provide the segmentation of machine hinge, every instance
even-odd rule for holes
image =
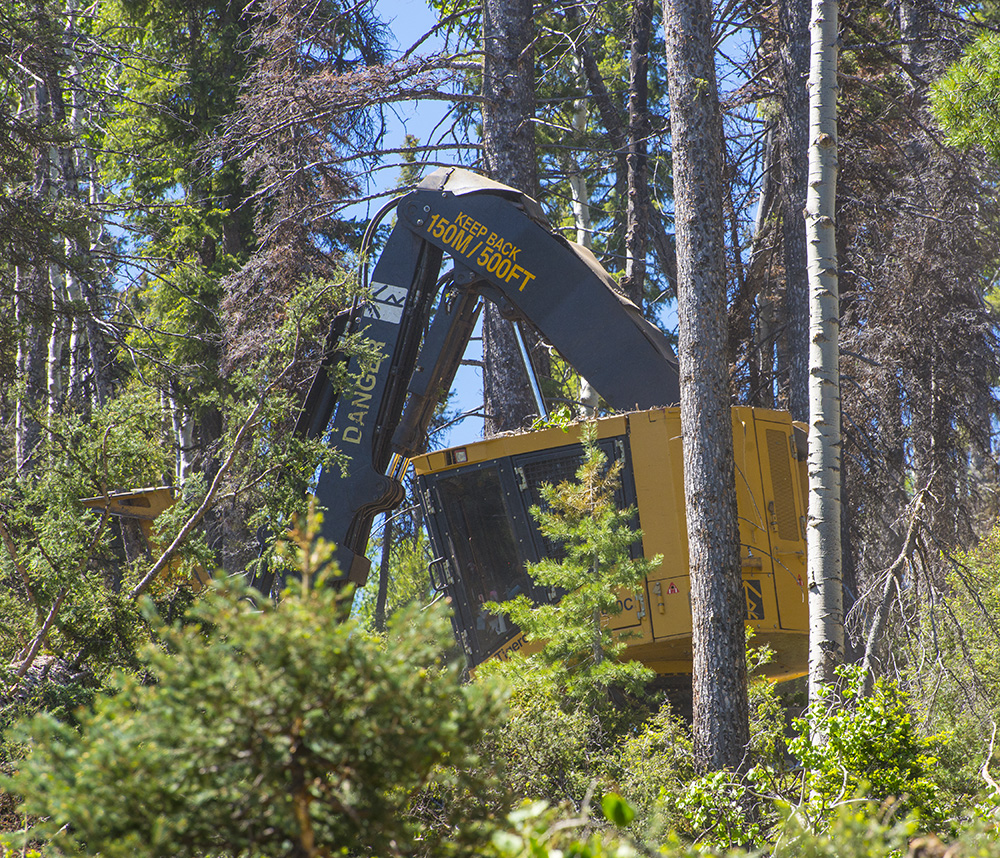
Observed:
[[[424,505],[427,513],[431,515],[436,514],[438,510],[433,502],[432,498],[431,489],[423,490],[423,495]]]
[[[514,469],[519,489],[525,493],[528,489],[528,484],[522,467],[519,466]]]
[[[666,613],[661,582],[658,581],[653,584],[653,592],[658,598],[658,610],[661,615]]]
[[[468,633],[466,630],[462,630],[461,635],[461,641],[463,649],[467,655],[471,658],[472,656],[472,650],[468,638]]]
[[[641,591],[637,591],[636,594],[640,607],[636,614],[637,620],[640,620],[647,615],[645,598],[645,594]]]

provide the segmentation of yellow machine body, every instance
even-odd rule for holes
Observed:
[[[572,478],[579,457],[578,426],[505,436],[423,455],[414,460],[439,562],[447,567],[437,573],[441,588],[448,590],[456,609],[456,629],[474,666],[490,656],[506,657],[529,646],[519,632],[480,610],[481,600],[501,599],[527,586],[523,565],[546,554],[544,542],[526,511],[537,500],[539,483]],[[732,409],[737,497],[747,626],[755,629],[754,645],[767,644],[776,654],[767,672],[776,680],[802,675],[807,671],[808,612],[806,583],[806,474],[802,439],[785,412],[740,407]],[[637,593],[620,593],[621,613],[609,619],[613,628],[630,633],[624,657],[637,659],[661,674],[683,674],[692,672],[690,587],[679,408],[673,406],[598,419],[598,442],[614,457],[623,459],[623,505],[635,504],[642,533],[642,554],[664,558]],[[501,537],[503,513],[508,519],[511,535]],[[485,513],[480,508],[489,494],[496,494]]]
[[[109,492],[108,495],[81,499],[81,503],[92,509],[106,511],[111,515],[119,518],[137,521],[144,542],[144,550],[154,557],[160,553],[163,547],[156,540],[153,533],[153,523],[161,513],[172,507],[175,501],[173,489],[167,485],[130,491]],[[211,578],[200,565],[194,569],[191,583],[196,590],[202,588]],[[176,572],[180,567],[180,560],[175,557],[167,568],[172,572]]]

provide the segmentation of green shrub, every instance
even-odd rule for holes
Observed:
[[[813,804],[827,810],[862,792],[874,800],[899,799],[903,808],[916,812],[926,825],[933,827],[943,823],[946,815],[941,803],[938,787],[931,775],[938,761],[931,754],[940,737],[921,737],[908,706],[908,697],[892,682],[882,679],[877,680],[870,695],[864,695],[864,676],[858,666],[839,668],[843,684],[837,701],[829,689],[819,706],[811,706],[804,718],[795,722],[800,734],[789,743],[789,749],[806,768],[806,787]]]
[[[24,797],[24,811],[44,821],[30,831],[33,838],[50,838],[68,854],[118,856],[317,854],[321,851],[390,855],[421,849],[441,854],[407,810],[414,795],[439,780],[457,783],[476,765],[470,750],[481,738],[485,725],[499,716],[500,696],[491,685],[461,685],[459,667],[439,663],[449,634],[435,612],[407,611],[396,620],[386,642],[373,640],[344,618],[342,599],[307,573],[323,564],[327,549],[304,545],[300,565],[307,570],[302,584],[276,607],[235,583],[217,587],[194,610],[195,625],[158,628],[165,646],[147,651],[149,669],[159,680],[150,686],[122,676],[114,696],[99,697],[92,712],[81,712],[79,732],[49,715],[36,717],[22,734],[32,749],[17,773],[0,784]],[[464,842],[460,828],[447,831],[453,847]]]

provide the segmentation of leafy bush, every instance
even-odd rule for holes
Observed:
[[[498,775],[506,795],[492,798],[495,803],[526,798],[541,799],[553,805],[568,802],[579,808],[593,787],[606,788],[606,757],[613,743],[603,735],[599,723],[583,704],[565,699],[557,670],[534,658],[515,658],[508,661],[495,660],[477,668],[476,681],[492,682],[499,677],[510,689],[507,718],[495,723],[486,731],[481,751],[488,767]]]
[[[830,809],[860,793],[866,793],[874,800],[899,799],[905,808],[914,811],[930,826],[940,825],[946,816],[940,802],[939,790],[931,775],[937,761],[930,753],[938,742],[938,737],[922,737],[907,706],[908,698],[894,683],[883,679],[877,680],[870,695],[864,695],[864,676],[857,665],[838,669],[843,685],[837,701],[829,688],[819,706],[811,706],[803,719],[796,722],[800,734],[789,743],[790,751],[803,763],[811,803],[824,809]]]

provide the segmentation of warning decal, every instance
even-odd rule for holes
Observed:
[[[758,579],[744,579],[743,583],[746,602],[746,609],[745,620],[764,620],[764,603],[762,582]]]

